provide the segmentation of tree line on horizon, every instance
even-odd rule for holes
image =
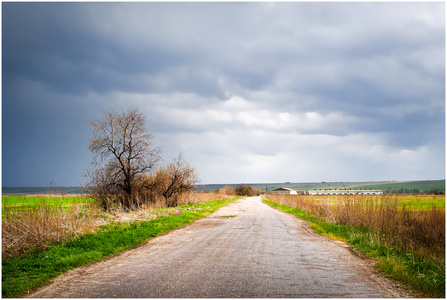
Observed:
[[[228,185],[225,186],[221,188],[215,190],[215,193],[219,194],[228,195],[249,196],[256,196],[261,194],[260,190],[248,185],[244,184],[243,184],[239,186],[235,188],[234,188]]]

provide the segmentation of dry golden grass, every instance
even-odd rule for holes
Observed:
[[[427,209],[422,201],[433,199],[434,196],[420,197],[420,208],[409,208],[401,203],[408,202],[409,195],[385,194],[380,196],[368,195],[313,196],[289,196],[268,194],[267,198],[274,202],[294,208],[302,209],[326,222],[366,227],[370,230],[372,238],[377,239],[381,242],[391,246],[396,246],[410,252],[415,252],[425,255],[443,257],[445,249],[445,207],[434,207]]]
[[[34,206],[23,209],[12,209],[9,207],[2,207],[2,256],[8,256],[23,252],[31,248],[39,248],[44,249],[54,242],[62,242],[75,237],[82,233],[93,230],[97,223],[96,216],[98,212],[98,208],[92,203],[78,203],[68,206],[49,204],[43,201]]]
[[[44,199],[51,197],[63,197],[60,195],[40,195],[43,200],[33,206],[29,205],[25,208],[3,203],[2,208],[2,256],[6,257],[25,252],[30,249],[39,248],[43,250],[56,242],[63,242],[75,238],[79,235],[88,232],[95,232],[99,226],[112,222],[126,222],[145,221],[162,216],[176,213],[176,208],[165,209],[165,203],[163,199],[134,211],[130,212],[118,209],[104,211],[96,204],[89,201],[82,203],[62,204],[56,205],[52,202]],[[210,193],[196,193],[190,192],[180,196],[177,204],[182,205],[227,199],[233,196]],[[33,194],[34,199],[39,197]]]
[[[223,200],[236,197],[236,195],[226,195],[213,193],[193,192],[188,192],[190,193],[185,193],[179,197],[178,204],[180,205],[184,205],[198,203],[207,202],[212,201]]]

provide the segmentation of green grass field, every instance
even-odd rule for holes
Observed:
[[[94,200],[88,197],[80,196],[16,196],[2,196],[2,215],[3,217],[6,210],[12,211],[25,210],[34,208],[39,205],[44,204],[51,207],[60,207],[67,208],[76,204],[83,204],[92,203]]]
[[[94,200],[88,197],[78,196],[40,196],[2,196],[2,207],[7,208],[21,208],[32,207],[44,202],[47,204],[61,206],[59,205],[67,206],[71,205],[75,203],[84,203],[93,201]]]
[[[392,195],[392,199],[394,199],[397,204],[397,209],[403,209],[404,207],[408,210],[427,210],[435,208],[445,208],[445,195],[432,195],[420,194],[416,195],[404,194],[396,194]],[[339,205],[348,199],[362,199],[370,201],[376,201],[379,205],[382,198],[382,196],[375,196],[373,195],[365,196],[362,198],[358,196],[342,195],[305,195],[303,199],[316,203],[326,202],[330,203],[331,209]],[[366,201],[364,205],[368,205]]]
[[[402,208],[405,206],[406,209],[421,209],[426,210],[424,209],[441,208],[445,208],[445,196],[435,195],[418,195],[410,197],[404,196],[399,197],[398,202],[399,203],[398,208]]]
[[[406,191],[410,192],[412,191],[427,192],[432,190],[436,190],[445,191],[445,180],[435,180],[433,181],[417,181],[399,182],[377,183],[359,184],[355,184],[349,187],[351,188],[366,189],[364,188],[380,189],[384,191],[394,191],[401,192]]]

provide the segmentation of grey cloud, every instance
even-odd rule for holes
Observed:
[[[388,33],[392,26],[375,30],[358,24],[359,30],[354,39],[350,34],[341,35],[337,29],[360,20],[351,13],[357,9],[365,13],[371,5],[305,4],[262,5],[182,4],[138,3],[123,5],[112,4],[108,5],[82,3],[77,5],[37,5],[25,16],[27,20],[22,26],[21,35],[27,35],[25,40],[31,40],[31,44],[25,44],[7,34],[5,38],[6,54],[14,57],[5,63],[5,71],[13,72],[17,67],[20,74],[27,73],[32,79],[45,81],[55,87],[68,90],[85,89],[108,91],[117,89],[147,91],[178,91],[202,93],[224,93],[216,81],[217,76],[224,76],[245,89],[265,89],[273,86],[276,75],[282,68],[292,66],[299,68],[317,68],[326,62],[354,60],[360,56],[368,59],[375,55],[389,54],[394,47],[403,47],[402,39],[413,34],[413,27],[406,32],[401,29],[393,33]],[[166,85],[160,85],[151,81],[147,78],[165,78]],[[182,72],[197,78],[194,83],[178,74]],[[310,73],[307,78],[317,78],[325,74]],[[291,79],[293,84],[303,80],[303,76]],[[7,19],[6,24],[11,22],[14,29],[20,24]],[[27,29],[41,25],[41,32]],[[393,24],[391,18],[398,13],[395,11],[385,23]],[[271,17],[280,12],[285,15],[279,19]],[[315,80],[315,89],[325,83]],[[207,88],[197,83],[201,80],[207,82]],[[15,13],[8,10],[10,6],[5,6],[8,15]],[[329,17],[321,19],[321,13]],[[313,87],[305,86],[299,89],[308,89]],[[206,69],[207,73],[196,70]],[[369,35],[375,32],[376,37]]]
[[[65,3],[52,5],[43,3],[25,5],[18,3],[5,3],[3,13],[4,17],[3,54],[8,58],[4,63],[4,73],[7,79],[18,76],[44,83],[56,90],[71,93],[85,92],[89,90],[101,92],[115,90],[148,90],[147,83],[140,83],[138,79],[141,75],[148,74],[154,75],[174,65],[180,65],[193,56],[162,44],[152,43],[143,48],[136,47],[132,44],[127,44],[123,41],[117,40],[112,36],[98,34],[95,29],[82,24],[83,21],[91,25],[93,21],[88,19],[81,8],[88,9],[88,4],[76,4]],[[122,18],[122,22],[127,22],[126,18]],[[121,29],[113,27],[112,31]],[[103,8],[107,12],[107,5]]]
[[[214,142],[235,155],[239,151],[256,154],[251,159],[255,162],[263,156],[276,165],[291,162],[294,152],[297,157],[315,157],[316,148],[299,146],[308,138],[325,136],[338,151],[331,158],[341,162],[349,156],[341,144],[353,143],[352,136],[381,135],[377,140],[360,139],[355,141],[386,151],[406,149],[422,157],[421,149],[428,146],[430,153],[443,153],[445,131],[445,15],[443,3],[3,3],[3,117],[4,157],[9,159],[28,140],[36,143],[64,135],[64,130],[78,142],[88,138],[87,116],[98,115],[102,107],[109,105],[138,104],[147,112],[150,127],[168,143],[167,148],[181,150],[185,145],[184,136],[193,135],[197,144],[188,146],[201,154],[202,147],[209,149],[203,156],[217,159],[224,153],[214,146],[203,146],[215,134]],[[39,152],[21,150],[23,156],[48,158],[49,146],[37,145]],[[262,142],[262,149],[257,149],[256,142],[263,133],[276,143]],[[365,157],[359,156],[357,161],[374,161],[374,153]],[[47,120],[44,127],[32,127],[40,118]],[[245,102],[228,105],[234,97],[241,97]],[[238,131],[250,134],[248,139],[239,138]],[[387,155],[380,151],[380,159],[386,160]],[[4,167],[10,171],[13,167],[7,162]],[[288,148],[289,139],[297,142]],[[72,129],[84,127],[81,133]],[[200,157],[190,152],[199,162]]]
[[[40,85],[32,82],[21,82],[10,85],[3,85],[2,98],[2,186],[44,186],[53,180],[59,185],[76,185],[84,181],[82,176],[84,169],[89,166],[90,158],[86,147],[86,143],[89,133],[88,120],[91,110],[98,109],[98,103],[83,103],[80,98],[67,98],[59,94],[53,94]],[[22,88],[26,84],[26,89]]]

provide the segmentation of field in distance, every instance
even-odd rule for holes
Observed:
[[[283,187],[306,191],[316,189],[379,189],[385,192],[393,191],[409,193],[429,193],[435,191],[440,191],[445,192],[445,179],[440,180],[401,181],[385,181],[363,182],[318,182],[296,183],[292,182],[276,183],[248,183],[251,187],[261,190],[262,192],[269,191],[276,188]],[[48,187],[2,187],[2,195],[17,195],[48,194]],[[196,185],[196,191],[208,191],[213,192],[225,186],[230,186],[234,189],[244,183],[238,184],[206,184]],[[81,188],[77,187],[56,187],[53,192],[56,194],[82,194]]]
[[[445,192],[445,180],[400,181],[386,181],[364,182],[326,182],[324,181],[320,182],[298,183],[289,182],[279,183],[257,183],[247,184],[264,192],[268,189],[269,191],[276,188],[283,187],[306,191],[316,189],[379,189],[388,192],[392,191],[410,193],[428,193],[436,190]],[[236,188],[241,184],[205,184],[203,185],[198,185],[196,190],[201,191],[208,190],[212,192],[227,185]]]

